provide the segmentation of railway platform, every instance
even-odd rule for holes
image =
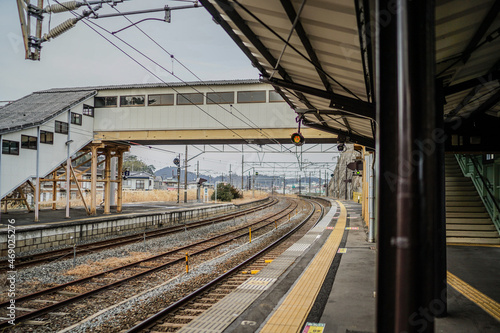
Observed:
[[[133,203],[123,204],[122,211],[121,213],[112,212],[111,214],[103,215],[103,209],[98,209],[98,214],[95,216],[88,216],[84,208],[83,207],[71,208],[70,214],[70,218],[66,218],[65,213],[65,209],[59,209],[55,210],[49,209],[40,209],[40,217],[38,222],[34,222],[34,213],[23,210],[11,210],[6,213],[1,213],[0,223],[0,227],[7,225],[9,219],[15,219],[18,226],[37,225],[48,223],[54,223],[95,220],[110,217],[123,216],[127,214],[133,214],[149,213],[157,211],[161,211],[186,208],[201,207],[213,205],[212,203],[200,203],[196,202],[180,203],[179,204],[171,202],[143,202],[139,203]]]
[[[158,202],[141,203],[124,205],[122,212],[104,215],[88,216],[83,208],[75,208],[70,211],[70,218],[66,218],[65,210],[41,210],[39,222],[33,222],[33,213],[18,211],[11,211],[7,214],[1,214],[0,235],[0,257],[7,254],[7,240],[8,228],[15,227],[16,237],[16,248],[19,254],[31,251],[63,246],[70,246],[94,239],[106,237],[111,237],[128,233],[140,233],[165,226],[188,222],[223,214],[252,208],[266,203],[270,198],[266,198],[235,205],[226,203],[220,204],[211,204],[192,202],[175,205],[169,202],[164,203]]]
[[[367,242],[364,224],[361,217],[361,205],[350,201],[336,201],[330,212],[314,229],[293,247],[300,253],[287,268],[283,269],[283,258],[275,260],[254,277],[255,286],[260,285],[262,290],[241,288],[216,305],[183,328],[178,332],[233,332],[246,333],[255,332],[354,333],[375,332],[376,310],[376,244]],[[500,269],[496,259],[500,253],[500,246],[448,246],[448,314],[442,318],[433,318],[442,314],[442,300],[435,300],[419,313],[409,319],[417,331],[434,323],[436,332],[498,332],[500,328],[500,291],[498,284]],[[275,280],[268,280],[276,270],[284,270]],[[282,256],[289,257],[291,252],[287,251]]]

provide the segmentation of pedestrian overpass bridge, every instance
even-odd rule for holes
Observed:
[[[52,184],[53,201],[56,201],[56,188],[83,193],[89,182],[92,198],[88,213],[93,214],[96,210],[96,190],[98,181],[104,184],[105,196],[109,196],[111,184],[116,182],[121,193],[121,179],[110,179],[112,161],[118,160],[117,167],[118,175],[122,172],[123,153],[129,149],[130,144],[162,145],[169,144],[238,144],[259,145],[289,143],[291,134],[298,131],[295,113],[285,101],[283,92],[277,93],[270,85],[254,80],[234,80],[228,81],[158,84],[139,84],[53,89],[33,93],[9,104],[0,109],[0,134],[2,141],[2,153],[0,157],[0,195],[6,208],[7,203],[5,197],[26,202],[25,190],[39,191],[35,179]],[[338,135],[304,127],[301,132],[309,143],[336,143]],[[104,164],[104,172],[102,176],[97,175],[97,164]],[[105,212],[109,212],[109,200],[106,200]],[[88,160],[74,162],[84,157]],[[122,205],[118,197],[118,206]],[[85,168],[90,163],[91,167]]]

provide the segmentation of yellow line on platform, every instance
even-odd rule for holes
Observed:
[[[321,249],[317,254],[296,283],[283,302],[271,317],[260,332],[273,333],[284,333],[299,332],[303,325],[317,297],[336,254],[343,236],[346,224],[347,212],[343,204],[338,201],[336,201],[340,208],[340,214],[335,227]]]
[[[461,246],[478,247],[493,247],[500,248],[500,245],[490,244],[478,244],[460,243],[448,243],[445,245],[450,246]]]
[[[464,296],[473,302],[497,320],[500,321],[500,304],[494,300],[479,291],[448,271],[447,274],[448,284],[459,292]]]

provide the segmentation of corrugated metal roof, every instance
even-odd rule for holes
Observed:
[[[297,0],[284,1],[278,0],[200,0],[203,5],[262,73],[265,82],[270,82],[287,97],[287,102],[310,124],[336,134],[351,134],[351,142],[358,140],[373,143],[373,124],[366,116],[374,117],[374,109],[358,112],[361,102],[373,104],[373,74],[374,60],[373,43],[375,36],[374,11],[373,2],[356,0],[313,0],[309,1]],[[461,0],[436,0],[436,77],[443,79],[444,87],[453,86],[500,70],[500,18],[498,12],[499,2],[494,0],[465,1]],[[484,114],[500,116],[500,85],[498,81],[483,82],[446,96],[445,116],[467,118],[473,112],[479,110]],[[338,96],[347,97],[357,103],[349,104],[350,110],[333,104]],[[332,116],[332,110],[338,111]]]
[[[250,84],[261,84],[263,83],[256,79],[243,79],[239,80],[220,80],[198,81],[183,82],[151,83],[146,83],[140,84],[134,83],[119,85],[90,86],[86,87],[52,88],[54,89],[45,90],[39,92],[62,92],[98,90],[132,89],[149,88],[160,88],[177,87],[194,86],[217,85],[227,85]]]
[[[0,134],[15,131],[24,128],[28,128],[42,124],[80,103],[93,96],[97,93],[94,89],[90,91],[51,92],[41,92],[33,93],[9,104],[0,109]]]

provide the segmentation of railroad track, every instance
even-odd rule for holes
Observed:
[[[142,331],[155,332],[174,332],[180,329],[196,318],[248,280],[252,276],[251,272],[259,271],[266,266],[281,254],[299,239],[323,217],[324,213],[324,207],[319,203],[311,200],[312,205],[315,207],[308,217],[293,229],[280,238],[257,253],[195,291],[172,304],[129,329],[126,333],[144,332]]]
[[[16,267],[17,269],[50,262],[58,260],[68,256],[77,256],[125,245],[149,239],[161,237],[171,234],[225,221],[266,209],[278,203],[279,199],[273,198],[273,199],[260,205],[248,209],[225,215],[206,219],[200,221],[183,224],[145,232],[131,235],[123,236],[101,241],[77,245],[75,249],[71,247],[30,255],[16,257]],[[0,270],[5,270],[9,267],[6,258],[0,262]]]
[[[209,238],[139,261],[112,269],[67,283],[16,298],[16,306],[19,313],[15,322],[19,323],[32,318],[36,318],[62,307],[102,292],[156,272],[165,270],[178,271],[184,268],[184,263],[186,251],[193,257],[202,255],[217,248],[229,244],[240,237],[248,237],[248,228],[252,226],[252,232],[256,233],[270,225],[274,226],[276,220],[287,217],[298,206],[295,200],[288,203],[284,209],[237,228],[216,236]],[[0,329],[10,326],[6,320],[0,324]],[[0,303],[0,309],[4,310],[10,302]],[[4,316],[0,312],[0,317]]]

